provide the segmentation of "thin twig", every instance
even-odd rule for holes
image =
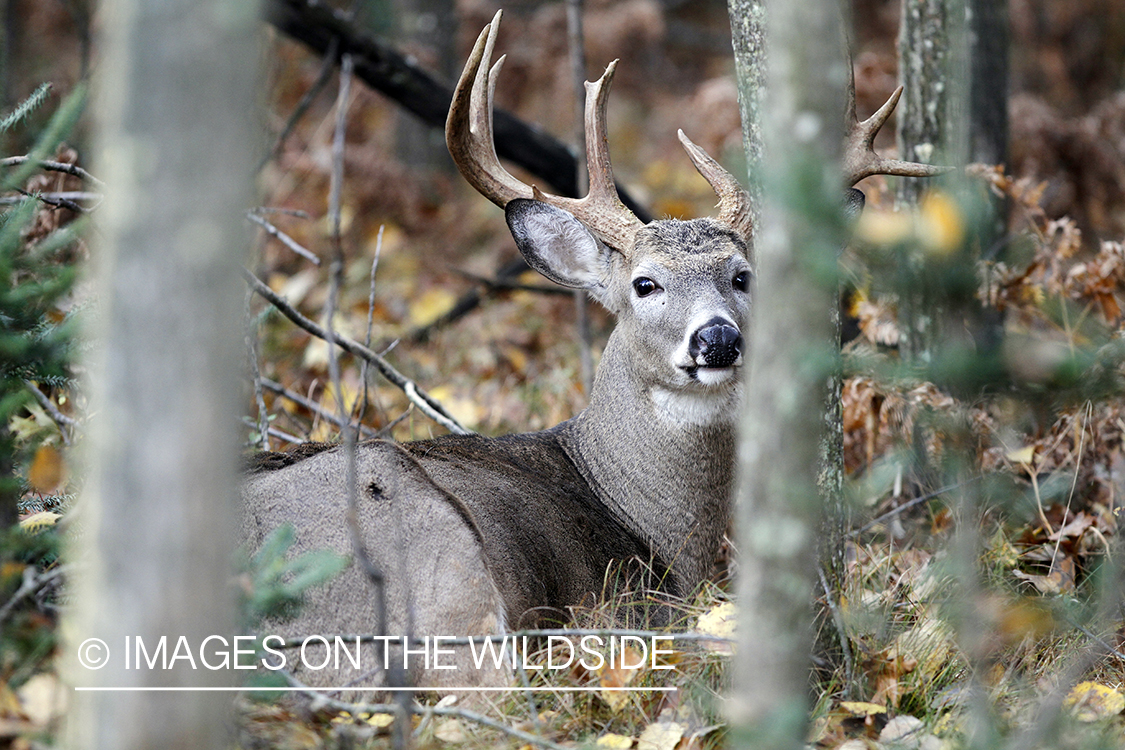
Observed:
[[[375,251],[370,273],[367,324],[364,345],[370,348],[373,330],[375,298],[376,294],[376,274],[381,254],[385,227],[381,224],[377,235]],[[368,363],[364,360],[361,367],[361,381],[363,387],[360,412],[356,422],[362,422],[368,402]]]
[[[83,214],[89,213],[91,209],[82,206],[70,199],[58,197],[48,197],[50,194],[38,193],[34,193],[15,187],[15,191],[28,198],[34,199],[56,208],[62,208]]]
[[[848,532],[847,536],[852,539],[867,530],[909,509],[936,497],[962,487],[976,481],[983,479],[983,475],[979,475],[948,486],[944,487],[913,499],[879,516],[857,529]]]
[[[253,381],[255,401],[257,410],[257,430],[259,434],[258,449],[266,451],[270,450],[269,437],[269,417],[265,403],[262,388],[262,378],[258,360],[258,329],[255,318],[251,315],[250,304],[253,292],[247,288],[244,301],[244,314],[245,338]]]
[[[387,581],[384,572],[371,558],[364,543],[359,521],[356,446],[356,432],[350,422],[351,409],[344,396],[335,346],[336,337],[332,325],[339,293],[343,285],[345,260],[341,232],[341,203],[347,113],[354,63],[351,54],[344,54],[341,59],[340,79],[333,144],[333,164],[329,194],[329,215],[334,251],[330,274],[330,284],[325,313],[325,324],[329,337],[329,371],[336,394],[337,405],[344,441],[346,476],[346,521],[355,558],[374,590],[375,634],[385,635],[387,631]],[[409,737],[406,721],[395,722],[393,745],[396,750],[405,750]],[[392,667],[387,674],[388,682],[395,687],[406,687],[405,670]],[[410,710],[410,693],[404,692],[395,696],[404,719]],[[371,492],[379,492],[378,488],[371,488]]]
[[[59,566],[43,573],[39,573],[33,565],[24,567],[22,582],[19,588],[0,608],[0,624],[4,621],[17,604],[25,598],[39,590],[44,585],[52,581],[70,570],[70,566]]]
[[[585,161],[581,156],[585,154],[584,106],[585,96],[586,67],[582,18],[583,6],[582,0],[567,0],[568,43],[573,85],[575,120],[574,140],[579,157],[576,161],[576,181],[580,195],[588,191],[589,177]],[[580,371],[584,393],[588,399],[592,390],[594,375],[592,351],[592,339],[589,320],[587,293],[580,288],[572,292],[574,301],[579,347]]]
[[[283,440],[294,445],[300,445],[309,442],[304,439],[283,431],[270,425],[268,428],[268,434],[273,437]],[[244,415],[241,422],[252,429],[257,429],[257,425],[254,420]]]
[[[38,165],[45,170],[61,172],[84,179],[99,187],[104,187],[105,183],[77,165],[48,160],[39,160]],[[0,160],[0,167],[6,167],[22,165],[30,161],[27,155],[8,157]]]
[[[337,334],[333,337],[337,345],[354,356],[368,361],[390,382],[401,389],[414,404],[428,417],[455,434],[474,434],[465,428],[435,399],[402,374],[381,356],[359,343],[343,335]],[[248,270],[243,269],[243,276],[254,291],[268,301],[295,324],[312,335],[327,341],[328,333],[319,325],[302,314]]]
[[[25,191],[19,191],[23,194],[19,196],[6,196],[0,197],[0,205],[13,205],[22,203],[28,200],[38,199],[48,203],[53,201],[52,205],[59,203],[73,203],[79,201],[101,201],[104,196],[100,193],[84,191],[47,191],[36,194],[30,194]]]
[[[38,402],[46,411],[51,418],[60,426],[60,430],[65,444],[70,445],[70,436],[67,427],[72,429],[78,425],[77,420],[62,413],[46,395],[31,381],[25,379],[24,384],[32,393]]]
[[[315,402],[269,378],[261,377],[259,381],[263,387],[311,411],[318,416],[341,428],[349,422],[341,422],[337,415],[326,410]],[[372,438],[377,437],[378,433],[365,425],[359,424],[358,429],[365,438]]]
[[[567,637],[579,637],[594,636],[606,638],[626,636],[647,639],[733,644],[735,639],[704,633],[695,632],[669,633],[645,630],[605,628],[601,629],[533,629],[497,634],[451,637],[441,636],[441,646],[454,646],[495,642],[505,643],[506,639],[543,638],[550,636]],[[368,634],[319,634],[315,636],[333,640],[337,638],[343,641],[382,642],[387,637]],[[271,644],[271,648],[289,649],[301,647],[308,636],[295,636],[285,639],[281,645]],[[426,645],[426,640],[422,637],[409,638],[410,645]],[[391,640],[401,641],[401,637],[391,637]]]
[[[297,254],[318,266],[320,265],[320,259],[313,253],[302,246],[290,236],[254,211],[249,211],[245,214],[249,220],[263,228],[266,232],[280,241],[287,247]]]
[[[500,277],[486,277],[461,269],[452,269],[456,274],[481,284],[492,290],[505,291],[512,291],[519,290],[547,294],[571,296],[574,290],[559,286],[549,286],[541,284],[526,284]]]
[[[492,728],[523,741],[553,750],[567,750],[564,746],[530,733],[506,725],[501,722],[474,711],[453,706],[429,707],[411,703],[405,706],[401,704],[378,704],[350,703],[329,697],[310,689],[305,693],[316,702],[337,711],[342,711],[357,717],[363,714],[388,714],[397,715],[400,711],[425,717],[430,715],[456,717]],[[309,687],[287,674],[290,684],[296,687],[305,688]]]
[[[1079,437],[1075,459],[1075,469],[1062,520],[1060,524],[1060,530],[1066,527],[1080,469],[1084,447],[1084,442],[1087,423],[1092,413],[1092,402],[1087,400],[1082,426]],[[1060,534],[1051,558],[1051,570],[1054,570],[1063,535]]]
[[[303,94],[278,135],[271,148],[260,161],[255,172],[259,171],[271,160],[276,157],[296,125],[326,86],[335,67],[338,54],[339,40],[335,35],[330,41],[316,78],[307,91]]]

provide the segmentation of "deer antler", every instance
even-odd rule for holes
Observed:
[[[753,232],[751,205],[751,197],[734,176],[726,170],[704,150],[689,139],[682,130],[678,130],[678,137],[697,170],[709,183],[720,199],[718,221],[726,224],[749,242]]]
[[[872,142],[895,108],[904,89],[900,85],[885,103],[870,117],[862,122],[858,121],[855,104],[854,74],[849,81],[846,120],[848,132],[845,139],[842,163],[845,176],[845,186],[850,187],[866,177],[877,174],[914,177],[931,177],[951,171],[952,167],[937,166],[880,157],[874,150]]]
[[[467,181],[486,197],[502,207],[515,198],[534,198],[568,211],[611,247],[627,253],[633,245],[634,237],[643,224],[621,201],[616,190],[607,144],[606,117],[607,97],[616,62],[611,63],[597,83],[586,82],[585,118],[587,159],[591,188],[586,198],[576,199],[548,194],[513,177],[499,162],[495,149],[492,122],[493,101],[495,84],[504,56],[488,71],[501,15],[499,11],[478,38],[456,88],[446,126],[447,144],[454,161]]]

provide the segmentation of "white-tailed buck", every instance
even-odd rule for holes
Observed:
[[[612,589],[630,589],[638,605],[620,615],[634,624],[664,625],[670,613],[659,602],[689,596],[709,574],[730,514],[737,422],[753,274],[748,251],[752,230],[748,195],[735,178],[680,132],[680,139],[692,161],[721,198],[718,219],[639,221],[618,199],[607,149],[606,100],[614,63],[596,83],[588,83],[585,120],[590,192],[581,200],[550,196],[513,178],[497,161],[491,127],[493,90],[502,60],[489,69],[499,16],[479,37],[457,87],[447,123],[448,146],[462,174],[474,187],[502,208],[519,249],[532,267],[559,284],[586,290],[618,318],[605,348],[586,410],[546,431],[495,438],[452,436],[404,444],[375,440],[356,447],[359,522],[363,544],[385,577],[387,636],[461,636],[494,633],[568,619],[568,608],[601,599]],[[350,556],[345,451],[338,446],[299,460],[274,457],[275,467],[256,471],[246,482],[244,536],[254,545],[281,523],[295,525],[298,551],[328,547]],[[354,561],[342,575],[312,593],[298,621],[281,626],[283,634],[375,633],[376,607],[370,583]],[[848,186],[873,173],[930,175],[926,166],[881,160],[871,149],[871,140],[894,106],[897,95],[868,121],[851,125],[846,169]],[[449,659],[458,669],[414,675],[416,684],[469,684],[505,680],[500,671],[472,671],[468,649]],[[348,679],[334,672],[308,678],[321,683]]]

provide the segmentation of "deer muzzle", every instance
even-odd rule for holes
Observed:
[[[739,329],[730,321],[716,317],[694,332],[690,338],[688,350],[689,356],[698,367],[715,368],[727,368],[736,364],[742,355],[742,338]]]

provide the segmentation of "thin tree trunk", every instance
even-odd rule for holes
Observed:
[[[766,200],[756,246],[758,261],[757,297],[750,333],[749,379],[739,455],[738,516],[741,559],[739,645],[735,656],[731,710],[735,736],[756,748],[801,747],[806,726],[811,612],[822,507],[818,484],[822,458],[823,414],[827,384],[838,360],[832,342],[831,313],[837,298],[836,258],[842,242],[840,154],[847,73],[841,49],[841,15],[836,0],[771,0],[765,5],[769,37],[769,69],[763,144]]]
[[[762,0],[728,0],[728,10],[730,18],[743,137],[744,149],[746,153],[748,178],[747,187],[751,195],[755,213],[754,226],[759,226],[762,201],[762,186],[763,136],[762,131],[763,111],[767,71],[765,7]]]
[[[182,635],[198,661],[204,637],[234,635],[232,564],[236,510],[237,414],[242,412],[236,379],[242,355],[239,269],[245,240],[241,214],[248,202],[252,157],[259,150],[248,134],[257,93],[256,4],[238,0],[104,0],[101,9],[101,55],[95,109],[98,126],[98,171],[109,185],[101,217],[95,277],[98,307],[92,328],[97,350],[88,360],[92,414],[86,485],[74,518],[80,543],[70,552],[82,571],[72,583],[78,601],[68,626],[67,657],[108,658],[99,670],[71,662],[69,680],[78,687],[197,687],[230,684],[232,670],[192,669],[184,658],[168,670],[138,666],[131,648],[132,669],[126,669],[126,639],[141,639],[151,655],[164,635],[168,657]],[[74,692],[67,734],[69,746],[85,748],[200,748],[228,746],[229,695],[213,692],[83,692]],[[220,660],[221,642],[213,641],[208,652],[212,664]]]

